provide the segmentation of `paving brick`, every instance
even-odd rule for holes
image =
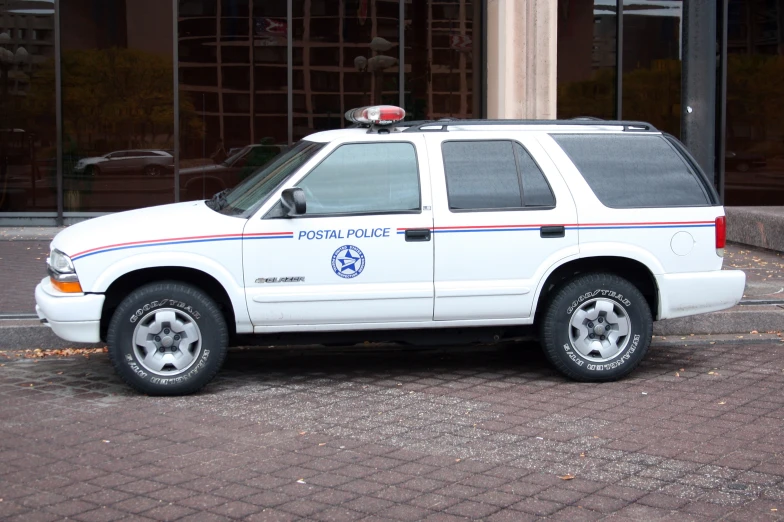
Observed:
[[[539,516],[545,516],[550,515],[563,508],[565,505],[554,502],[532,498],[529,498],[517,503],[512,507],[517,510]]]
[[[85,522],[110,522],[121,519],[126,517],[126,514],[115,509],[104,507],[100,508],[80,514],[74,516],[75,519]]]
[[[175,520],[194,513],[195,511],[191,509],[176,505],[170,504],[159,506],[143,513],[145,517],[160,521],[166,521]]]
[[[232,518],[244,518],[251,514],[258,512],[261,508],[255,505],[246,502],[238,501],[233,501],[215,507],[209,508],[210,512]]]

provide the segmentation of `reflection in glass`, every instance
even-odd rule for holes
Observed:
[[[479,97],[481,77],[482,36],[478,29],[481,18],[482,2],[474,0],[455,0],[450,2],[432,1],[413,1],[405,3],[405,106],[409,120],[436,119],[444,117],[475,118],[481,116],[481,101]]]
[[[682,22],[682,0],[623,0],[623,69],[622,112],[623,119],[649,122],[659,129],[679,137],[680,133]]]
[[[54,52],[54,10],[52,5],[45,9],[26,9],[28,2],[0,0],[0,212],[55,211],[57,207],[56,196],[56,143]]]
[[[558,0],[558,35],[557,68],[558,95],[557,100],[557,114],[559,118],[565,119],[585,116],[612,119],[616,117],[616,72],[617,16],[616,0]]]
[[[239,0],[180,0],[178,16],[179,82],[180,106],[189,108],[189,113],[180,115],[180,196],[182,200],[205,199],[224,189],[233,187],[276,155],[287,145],[287,21],[286,0],[247,1]]]
[[[781,15],[784,11],[784,0],[730,0],[728,9],[726,137],[725,170],[725,204],[730,205],[784,205],[784,20]]]
[[[174,104],[172,82],[172,5],[156,0],[71,0],[61,4],[62,49],[63,151],[64,211],[114,211],[173,202],[173,132]],[[193,112],[181,107],[181,119]]]

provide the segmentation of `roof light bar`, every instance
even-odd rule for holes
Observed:
[[[354,109],[347,111],[345,115],[346,119],[354,123],[377,125],[387,125],[402,121],[405,117],[405,110],[399,107],[388,105],[380,105],[376,106],[371,106]]]

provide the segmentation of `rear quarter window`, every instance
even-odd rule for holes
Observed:
[[[570,158],[602,204],[612,208],[676,207],[711,205],[711,200],[697,173],[693,171],[669,142],[662,135],[606,134],[553,134],[552,137]]]

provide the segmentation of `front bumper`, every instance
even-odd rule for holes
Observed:
[[[733,307],[742,299],[745,287],[745,273],[739,270],[719,270],[708,272],[684,273],[661,275],[657,275],[656,280],[659,290],[659,311],[657,319],[667,319],[699,314],[721,310]]]
[[[100,342],[100,322],[105,296],[101,294],[68,294],[60,292],[52,286],[47,276],[38,284],[35,291],[36,305],[36,312],[41,320],[50,327],[57,336],[68,341],[90,343]]]

